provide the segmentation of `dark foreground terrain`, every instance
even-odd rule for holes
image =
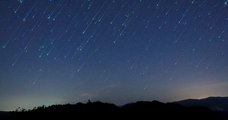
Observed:
[[[175,103],[162,103],[155,101],[151,102],[138,102],[129,104],[119,107],[113,104],[98,102],[89,102],[85,104],[82,103],[61,105],[55,105],[47,107],[42,107],[34,108],[33,110],[2,113],[0,111],[0,119],[5,120],[27,120],[40,119],[38,120],[47,119],[59,119],[68,120],[66,119],[79,120],[89,119],[96,120],[131,120],[129,119],[148,120],[168,119],[177,120],[201,120],[199,119],[206,120],[228,120],[224,113],[220,112],[213,111],[205,107],[198,107],[194,106],[190,107],[186,107]]]

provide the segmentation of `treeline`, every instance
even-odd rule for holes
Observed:
[[[222,116],[220,113],[212,111],[205,107],[186,107],[173,103],[163,103],[156,101],[151,102],[139,102],[127,104],[123,106],[117,106],[113,104],[98,102],[93,102],[72,104],[58,105],[54,105],[47,107],[43,106],[35,108],[31,110],[25,110],[19,111],[21,110],[10,112],[9,116],[5,119],[11,120],[40,119],[61,119],[66,120],[64,119],[81,120],[89,119],[96,120],[126,120],[131,119],[146,120],[161,119],[184,120],[188,119],[193,120],[197,120],[201,119],[204,120],[208,119],[213,120],[226,120],[225,116]]]

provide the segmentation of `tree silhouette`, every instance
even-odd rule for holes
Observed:
[[[222,116],[220,113],[212,111],[205,107],[186,107],[178,104],[170,103],[162,103],[157,101],[147,102],[139,102],[127,104],[123,106],[117,106],[113,104],[108,103],[96,102],[91,102],[89,99],[86,104],[82,103],[72,104],[58,105],[54,105],[46,107],[46,106],[35,107],[34,109],[25,111],[25,110],[21,111],[17,111],[11,112],[7,120],[14,120],[23,119],[21,120],[30,119],[88,119],[111,120],[115,120],[136,119],[140,120],[149,119],[173,119],[177,120],[190,119],[202,119],[223,120],[227,120],[228,116]]]

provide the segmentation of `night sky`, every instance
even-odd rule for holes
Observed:
[[[145,100],[150,101],[155,99],[164,102],[173,101],[188,98],[201,98],[209,96],[228,96],[228,0],[0,0],[0,110],[14,110],[18,107],[31,108],[35,106],[44,105],[84,102],[88,100],[94,101],[98,100],[106,102],[110,102],[119,105],[140,100]]]

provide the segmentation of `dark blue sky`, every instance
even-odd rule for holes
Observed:
[[[46,105],[68,103],[83,102],[89,99],[122,104],[139,100],[159,100],[164,102],[188,98],[198,98],[210,96],[228,96],[228,4],[228,0],[0,0],[0,96],[1,100],[0,105],[0,110],[12,110],[18,107],[31,108],[38,105]]]

